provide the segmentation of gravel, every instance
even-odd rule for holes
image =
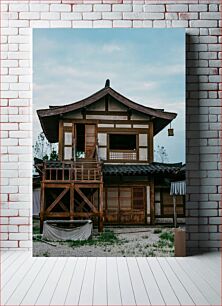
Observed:
[[[115,242],[111,241],[96,243],[96,242],[90,245],[72,246],[72,243],[68,242],[53,242],[53,246],[40,241],[33,241],[33,256],[58,257],[130,257],[169,256],[174,256],[174,252],[173,243],[168,240],[161,239],[161,233],[166,232],[172,235],[174,229],[170,228],[159,228],[143,227],[108,227],[106,230],[112,231],[118,239]],[[97,231],[94,230],[92,239],[95,240],[98,235]]]

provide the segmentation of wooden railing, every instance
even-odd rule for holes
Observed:
[[[72,182],[77,181],[84,182],[88,181],[95,182],[102,182],[102,174],[101,163],[94,161],[83,161],[79,162],[71,161],[45,161],[43,167],[43,181],[57,182],[72,181]]]

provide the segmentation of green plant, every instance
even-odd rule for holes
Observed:
[[[164,231],[166,232],[162,232],[159,236],[159,238],[163,240],[167,240],[171,242],[172,244],[174,241],[174,234],[171,232],[170,232]]]

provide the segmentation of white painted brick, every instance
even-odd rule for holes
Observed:
[[[38,12],[21,12],[23,13],[19,13],[19,19],[40,19],[40,13]]]
[[[134,4],[133,7],[133,11],[136,12],[142,12],[143,10],[143,5],[139,4]]]
[[[94,4],[93,7],[93,11],[98,12],[96,11],[101,12],[107,12],[111,11],[111,4]]]
[[[2,142],[3,145],[6,146],[13,146],[18,145],[18,139],[14,139],[8,138],[9,139],[4,139]]]
[[[8,44],[9,50],[10,51],[18,51],[19,47],[18,49],[18,44]]]
[[[28,240],[29,236],[28,238],[28,233],[10,233],[9,235],[9,239],[13,241],[14,240]]]
[[[1,35],[17,35],[18,33],[18,28],[1,28]]]
[[[27,20],[9,20],[9,27],[29,27],[29,21]]]
[[[92,4],[77,4],[73,6],[73,11],[80,12],[91,12],[92,10]]]
[[[90,20],[78,20],[76,21],[72,21],[72,26],[75,28],[92,28],[92,21]]]
[[[32,247],[32,243],[30,239],[30,241],[26,240],[28,241],[19,241],[19,248],[31,248]]]
[[[122,13],[120,12],[104,12],[106,13],[102,13],[102,19],[111,19],[109,20],[118,19],[122,19]]]
[[[18,61],[16,60],[2,60],[1,63],[2,67],[18,67]]]
[[[61,13],[61,20],[81,20],[82,18],[82,14],[80,13],[74,12],[70,12],[72,13]]]
[[[143,12],[145,13],[135,12],[123,12],[123,19],[153,19],[153,20],[158,19],[164,19],[164,14],[162,13],[149,13]]]
[[[113,23],[113,27],[117,27],[122,28],[120,27],[125,28],[132,27],[132,21],[130,20],[114,20]]]
[[[27,233],[28,231],[28,233],[32,231],[31,230],[30,226],[19,226],[19,232],[23,233]]]
[[[46,20],[37,20],[33,21],[30,21],[30,27],[35,28],[49,28],[50,24],[50,22]]]
[[[28,122],[30,121],[30,117],[26,115],[9,115],[9,122]]]
[[[27,99],[11,99],[13,100],[9,100],[9,106],[29,106],[30,104],[29,100]]]
[[[164,5],[144,5],[144,12],[165,12],[165,8]]]
[[[15,210],[9,209],[1,209],[1,216],[6,217],[11,217],[15,216],[14,217],[18,216],[18,210],[14,209]],[[3,186],[2,189],[3,187],[5,188],[7,187]]]
[[[173,20],[177,20],[178,18],[178,13],[166,13],[165,15],[165,19]]]
[[[71,5],[65,4],[51,4],[50,7],[50,11],[64,12],[68,12],[71,11]]]
[[[171,20],[154,20],[153,23],[154,28],[160,28],[171,27],[172,25],[172,24]]]
[[[1,98],[18,98],[18,92],[14,91],[1,91]]]
[[[215,20],[191,20],[190,22],[189,20],[190,27],[199,27],[197,28],[202,27],[217,27],[217,21]]]
[[[214,11],[215,12],[219,10],[219,8],[218,4],[209,4],[209,11],[212,11],[210,12]]]
[[[97,20],[93,21],[93,27],[96,28],[111,28],[112,26],[112,21],[110,20]]]
[[[221,61],[219,60],[209,60],[209,66],[212,67],[216,67],[220,68],[221,66]]]
[[[5,123],[1,125],[1,130],[6,131],[13,131],[18,130],[18,123]]]
[[[172,26],[175,27],[186,27],[184,28],[188,27],[188,21],[186,20],[172,20]]]
[[[30,6],[30,11],[43,12],[45,12],[49,11],[49,4],[45,4],[41,3],[42,4],[38,3],[31,3]]]
[[[132,5],[130,4],[113,4],[112,7],[112,11],[121,12],[128,12],[132,11]]]
[[[100,12],[86,12],[88,13],[83,13],[83,19],[90,20],[94,20],[101,19],[102,17],[102,13]],[[111,14],[109,13],[103,13],[106,14]]]
[[[221,16],[221,13],[217,12],[219,13],[213,12],[201,12],[200,15],[200,19],[204,19],[207,20],[211,19],[216,20],[220,20]]]
[[[181,5],[177,4],[174,4],[170,5],[166,5],[166,8],[167,12],[187,12],[188,10],[188,5],[182,4]]]
[[[186,13],[179,13],[179,19],[184,20],[194,19],[198,19],[198,13],[190,13],[184,12]]]
[[[19,210],[19,216],[22,217],[26,217],[30,216],[30,209],[26,209],[26,211],[24,208],[23,210]],[[30,190],[29,191],[30,193]]]
[[[44,20],[59,20],[60,18],[60,13],[58,12],[43,12],[45,13],[41,13],[41,19]]]
[[[3,248],[14,248],[12,247],[17,248],[18,246],[18,241],[1,241],[0,243],[0,247]]]
[[[6,223],[6,226],[9,222],[9,218],[5,217],[0,217],[0,224],[4,224],[5,225]]]
[[[189,4],[189,11],[193,11],[198,12],[207,11],[207,4]]]
[[[4,12],[8,11],[8,4],[2,3],[1,6],[1,11]]]
[[[133,20],[133,28],[139,28],[143,27],[143,21],[141,20]],[[152,21],[151,22],[152,24]]]
[[[19,3],[15,4],[9,4],[9,12],[12,11],[12,12],[15,11],[19,12],[24,11],[28,11],[29,9],[29,5],[24,3]]]
[[[72,24],[71,21],[66,20],[65,22],[65,20],[63,21],[57,20],[59,21],[55,20],[57,21],[50,21],[50,26],[53,28],[70,28]]]

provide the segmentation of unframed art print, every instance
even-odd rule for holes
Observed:
[[[175,252],[184,252],[185,206],[185,40],[184,29],[34,29],[33,34],[34,92],[33,107],[33,256],[173,256]]]

